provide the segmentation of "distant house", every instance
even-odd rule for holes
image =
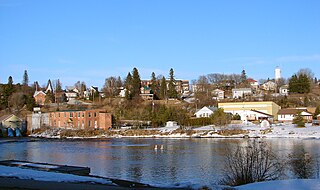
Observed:
[[[213,99],[219,100],[223,100],[224,98],[224,94],[225,92],[224,91],[219,89],[216,89],[212,91]]]
[[[207,106],[209,107],[205,106],[204,107],[196,111],[197,112],[193,115],[196,115],[197,118],[208,117],[210,117],[217,109],[217,107]]]
[[[278,121],[281,122],[292,122],[295,117],[300,113],[300,114],[307,122],[311,122],[312,120],[313,114],[308,111],[306,109],[288,108],[287,109],[283,109],[279,110],[278,115]]]
[[[234,99],[245,98],[247,96],[248,96],[252,95],[252,89],[250,88],[239,88],[235,89],[232,89],[232,96]]]
[[[287,96],[289,93],[289,89],[288,91],[289,87],[288,85],[284,85],[280,87],[279,90],[280,95],[285,96]]]
[[[35,91],[34,95],[33,96],[35,100],[36,104],[40,105],[44,105],[45,103],[46,98],[46,94],[42,91]]]
[[[275,82],[271,81],[269,81],[265,82],[265,83],[261,85],[261,89],[265,90],[266,91],[275,91],[277,86]]]
[[[255,80],[251,78],[248,78],[247,81],[253,89],[257,89],[259,85],[258,81]]]
[[[73,100],[77,98],[78,97],[78,93],[77,93],[73,91],[67,91],[65,94],[65,95],[67,99],[67,101]]]

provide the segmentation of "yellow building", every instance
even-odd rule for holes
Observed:
[[[241,116],[241,120],[247,120],[247,119],[252,113],[253,110],[259,112],[267,114],[272,115],[274,120],[276,120],[278,119],[277,114],[281,107],[275,103],[271,101],[267,101],[263,102],[234,102],[222,103],[218,103],[218,107],[224,109],[224,112],[234,114],[232,115],[238,114]]]

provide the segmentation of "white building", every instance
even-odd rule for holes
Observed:
[[[245,98],[247,96],[253,95],[252,94],[252,89],[250,88],[240,88],[236,89],[232,89],[232,96],[234,99]]]
[[[281,69],[278,67],[276,67],[275,70],[275,81],[279,80],[281,77]]]
[[[207,106],[209,107],[205,106],[204,107],[196,111],[197,112],[193,115],[196,115],[197,118],[206,117],[210,117],[217,109],[217,107],[215,107]]]
[[[279,90],[280,95],[285,96],[287,96],[289,93],[289,89],[288,91],[289,86],[288,85],[284,85],[280,87]]]
[[[223,100],[224,98],[224,91],[219,89],[216,89],[212,91],[213,99],[219,100]]]
[[[312,120],[312,113],[309,112],[305,109],[293,108],[289,108],[287,109],[283,109],[279,110],[278,115],[278,121],[281,122],[292,122],[295,117],[300,113],[300,114],[307,122],[311,122]]]

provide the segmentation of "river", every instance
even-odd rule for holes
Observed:
[[[222,176],[223,162],[226,152],[228,146],[234,146],[238,144],[244,144],[253,139],[218,139],[210,138],[206,139],[196,138],[179,139],[143,138],[130,138],[98,139],[76,140],[46,139],[37,139],[24,138],[20,139],[0,139],[0,160],[7,160],[12,159],[68,165],[85,166],[91,168],[91,174],[113,178],[124,179],[159,186],[171,186],[177,184],[198,184],[211,186],[219,182]],[[298,148],[315,155],[319,155],[320,151],[319,147],[320,140],[314,139],[259,139],[257,140],[267,142],[272,148],[276,154],[283,157]]]

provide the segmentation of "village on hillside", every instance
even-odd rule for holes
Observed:
[[[244,124],[249,122],[259,124],[266,120],[268,125],[280,123],[291,124],[304,128],[306,122],[314,126],[319,125],[320,115],[319,103],[320,95],[319,83],[310,69],[301,69],[289,79],[282,78],[279,66],[274,70],[274,79],[258,80],[246,76],[245,69],[239,74],[226,75],[217,73],[201,76],[196,80],[192,81],[175,79],[173,70],[171,68],[168,79],[160,74],[157,78],[153,72],[150,80],[141,80],[137,68],[133,69],[123,81],[120,77],[110,77],[106,79],[104,87],[100,89],[94,86],[87,87],[85,83],[79,81],[73,86],[67,86],[64,90],[59,80],[48,80],[47,84],[41,87],[37,81],[30,87],[26,70],[22,84],[13,84],[13,80],[10,76],[7,84],[0,84],[1,101],[0,124],[2,136],[20,136],[42,128],[56,128],[82,130],[139,129],[164,127],[168,121],[174,121],[180,126],[189,128],[209,125],[220,126],[231,124]]]

